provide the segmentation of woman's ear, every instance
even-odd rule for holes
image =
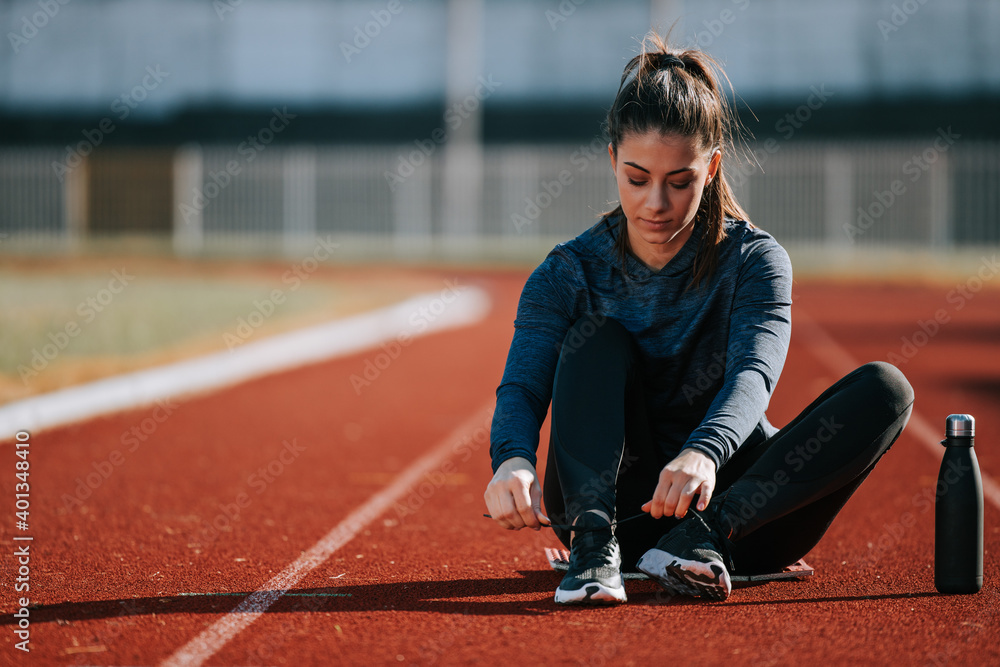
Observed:
[[[710,159],[708,170],[708,173],[705,185],[707,186],[715,177],[718,171],[721,161],[722,154],[721,149],[715,148]]]
[[[609,141],[608,148],[608,153],[610,162],[610,166],[613,176],[617,180],[617,165],[616,154],[613,146]]]

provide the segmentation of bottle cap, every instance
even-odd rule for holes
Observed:
[[[947,417],[946,422],[946,433],[947,437],[974,437],[975,433],[975,420],[973,416],[968,414],[952,414]]]

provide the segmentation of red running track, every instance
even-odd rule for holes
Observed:
[[[489,479],[486,411],[502,369],[523,273],[486,272],[459,276],[490,291],[495,308],[482,324],[415,340],[360,394],[349,381],[378,350],[276,375],[177,403],[149,437],[129,451],[121,436],[153,413],[140,409],[32,436],[31,467],[30,656],[15,650],[12,519],[4,521],[2,664],[159,664],[230,613],[427,452],[442,444],[454,453],[399,502],[366,525],[353,525],[358,534],[206,660],[207,665],[452,664],[516,662],[556,664],[805,664],[983,664],[1000,662],[999,513],[993,504],[986,507],[986,586],[977,596],[942,596],[933,589],[933,488],[940,457],[907,430],[807,559],[817,570],[813,578],[739,589],[724,603],[664,598],[650,582],[628,582],[629,605],[611,609],[559,609],[551,599],[559,577],[546,566],[541,549],[557,544],[550,532],[507,533],[482,517],[482,491]],[[977,451],[984,471],[1000,478],[1000,354],[1000,291],[983,289],[958,307],[947,295],[954,286],[888,286],[798,283],[792,319],[812,320],[840,346],[832,353],[815,327],[795,325],[788,360],[768,413],[773,423],[783,425],[836,378],[845,354],[860,363],[899,352],[927,320],[944,308],[949,320],[900,364],[917,391],[916,410],[938,431],[950,412],[972,412],[978,419]],[[123,454],[106,479],[82,501],[71,500],[81,478],[102,467],[116,449]],[[4,443],[0,481],[4,498],[13,498],[14,447]],[[442,441],[461,423],[470,424],[464,441]]]

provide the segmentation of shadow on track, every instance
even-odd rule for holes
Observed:
[[[802,598],[775,600],[757,600],[741,602],[737,600],[724,603],[728,606],[753,606],[799,604],[812,604],[832,602],[856,602],[878,600],[912,599],[930,597],[945,597],[947,595],[932,591],[903,593],[863,596],[842,596]]]
[[[265,613],[330,612],[344,612],[389,610],[484,615],[544,615],[559,610],[551,598],[559,579],[548,571],[520,571],[521,577],[427,581],[405,581],[293,589],[276,601]],[[225,593],[208,593],[94,601],[65,602],[29,608],[31,623],[47,623],[156,614],[219,614],[231,611],[253,592]],[[6,613],[0,621],[0,626],[16,624],[17,619]]]
[[[317,588],[293,589],[268,608],[267,614],[314,612],[403,611],[445,613],[468,615],[515,615],[542,616],[565,610],[553,602],[552,595],[559,578],[547,571],[520,571],[521,578],[469,579],[362,584]],[[95,601],[66,602],[30,608],[32,623],[67,622],[108,618],[174,614],[223,614],[231,611],[252,593],[209,593]],[[738,596],[725,602],[718,602],[670,596],[650,581],[627,583],[630,605],[661,606],[713,605],[726,607],[853,602],[930,597],[940,596],[936,591],[865,596],[844,596],[740,601]],[[6,613],[0,621],[0,626],[16,624],[17,619]]]

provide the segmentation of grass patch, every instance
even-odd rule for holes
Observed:
[[[92,261],[89,265],[16,267],[0,269],[0,403],[80,383],[228,348],[241,319],[257,324],[247,342],[396,302],[437,283],[428,279],[402,280],[374,272],[366,278],[320,271],[304,281],[284,280],[286,267],[265,267],[253,270],[244,265],[225,271],[213,266],[176,266],[160,261],[148,266],[139,260],[115,263]],[[283,302],[270,301],[278,290]],[[114,270],[125,277],[125,283],[114,275]]]

